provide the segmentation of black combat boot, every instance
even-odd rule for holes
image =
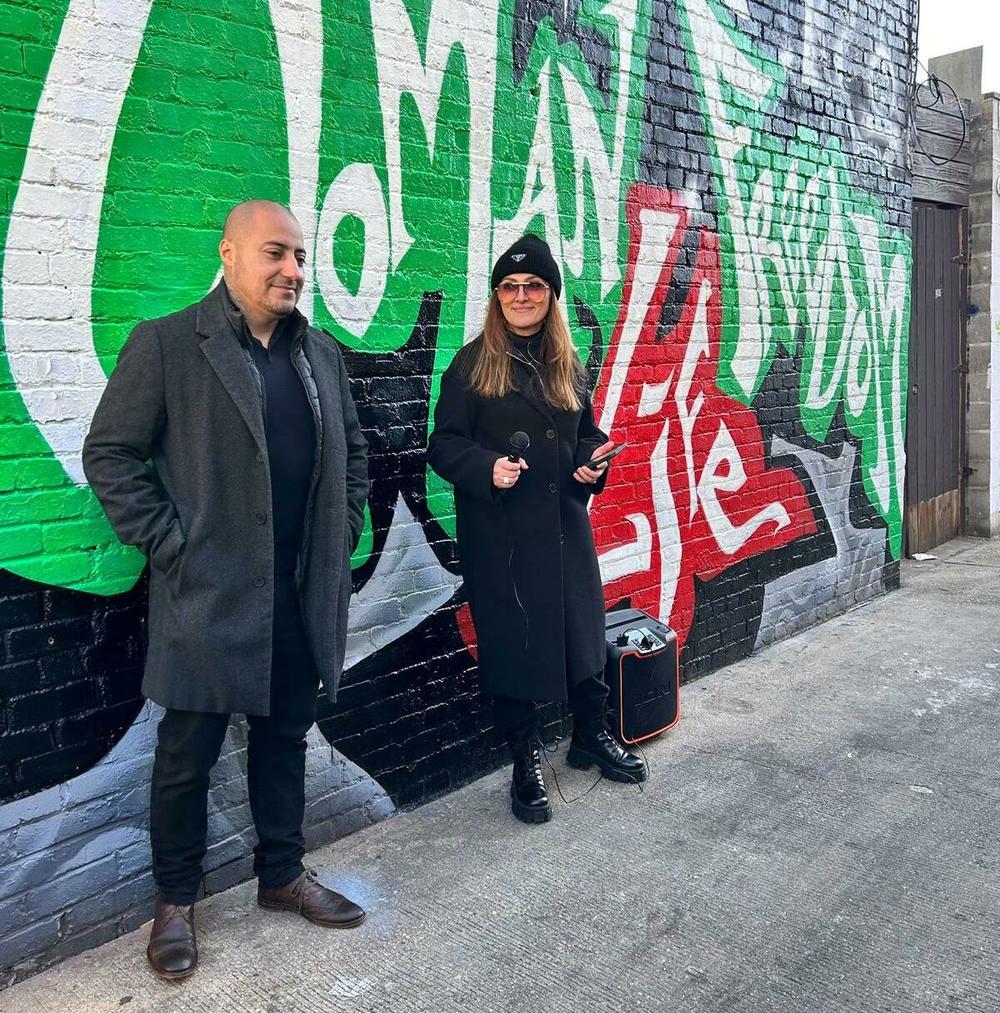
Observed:
[[[514,760],[510,793],[512,810],[516,817],[525,823],[538,823],[550,821],[552,813],[543,777],[539,752],[532,738],[510,743]]]
[[[647,780],[647,769],[644,760],[623,748],[607,730],[602,708],[574,716],[574,730],[566,759],[569,765],[579,769],[587,769],[596,764],[606,778],[620,782],[637,783]]]

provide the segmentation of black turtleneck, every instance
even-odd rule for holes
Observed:
[[[542,400],[545,400],[540,376],[541,370],[543,332],[541,328],[535,334],[523,336],[507,332],[516,360],[521,363],[515,370],[517,376],[516,383],[520,390]]]
[[[543,333],[543,329],[541,328],[532,334],[523,336],[508,331],[508,336],[516,349],[523,349],[528,346],[532,346],[532,350],[536,356],[540,355]]]
[[[315,460],[316,437],[314,416],[303,381],[293,363],[293,352],[301,317],[296,313],[278,321],[267,347],[252,335],[241,312],[227,292],[227,302],[231,320],[241,341],[249,350],[262,382],[264,419],[271,482],[272,516],[274,543],[274,570],[276,575],[294,575],[301,542],[308,497]],[[259,513],[258,522],[267,523],[268,517]]]

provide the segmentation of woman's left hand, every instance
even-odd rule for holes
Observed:
[[[583,466],[578,467],[574,473],[574,478],[579,482],[585,484],[594,484],[599,481],[608,466],[608,462],[604,462],[594,469]],[[591,459],[597,458],[611,451],[615,446],[614,441],[608,441],[596,449],[591,456]]]

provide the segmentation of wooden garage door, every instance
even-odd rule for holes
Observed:
[[[966,287],[965,247],[966,210],[958,207],[913,202],[913,277],[912,281],[906,449],[906,554],[928,550],[959,533],[962,525],[963,444],[964,338]]]

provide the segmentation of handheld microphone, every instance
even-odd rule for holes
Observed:
[[[516,543],[512,537],[508,565],[514,597],[523,616],[525,625],[524,650],[528,651],[529,633],[530,627],[529,618],[519,595],[513,566]],[[508,446],[509,450],[508,461],[512,463],[519,463],[523,453],[530,445],[530,438],[524,431],[516,431],[509,437]]]
[[[530,438],[524,431],[517,431],[511,435],[508,446],[509,448],[508,460],[512,463],[518,463],[523,453],[530,445]]]

